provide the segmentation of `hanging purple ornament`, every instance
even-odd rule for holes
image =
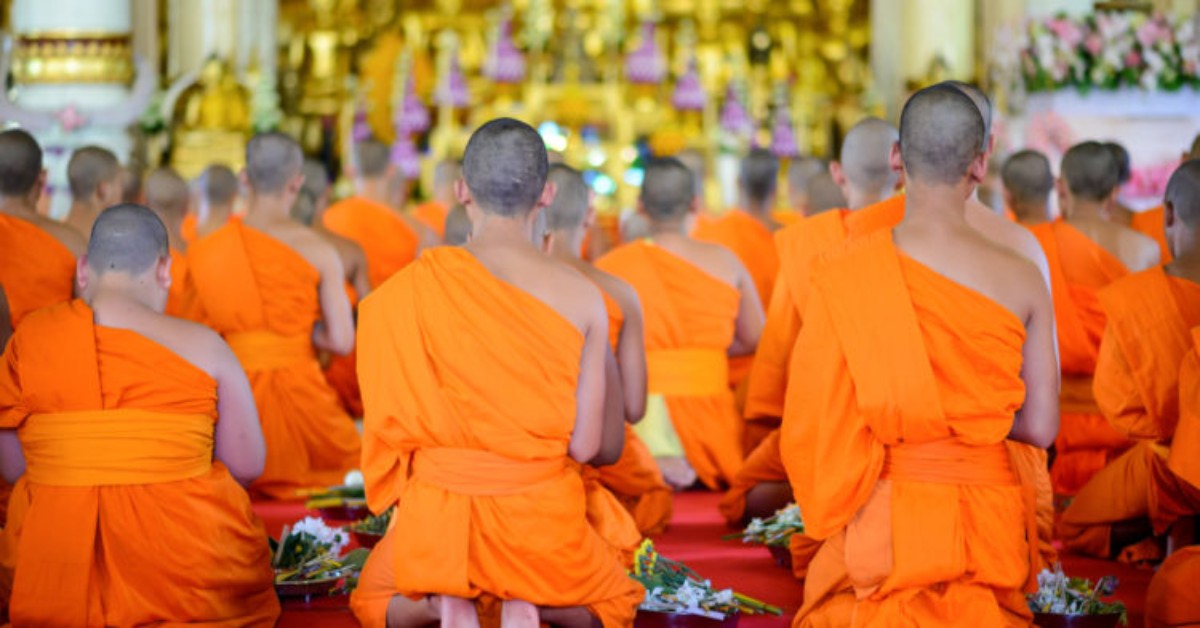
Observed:
[[[525,77],[526,65],[523,54],[518,50],[513,41],[511,32],[512,28],[511,20],[505,19],[500,26],[498,37],[485,66],[487,76],[496,83],[513,84],[522,82]]]
[[[739,137],[743,137],[749,135],[752,129],[752,124],[748,115],[740,100],[737,92],[731,84],[726,91],[724,104],[721,111],[719,122],[720,128],[726,132]]]
[[[471,102],[468,88],[456,55],[451,57],[447,74],[440,83],[435,93],[435,103],[440,106],[447,106],[453,108],[467,108]]]
[[[789,117],[784,110],[777,113],[772,135],[770,150],[777,157],[781,159],[796,157],[799,151],[793,128]]]
[[[410,75],[406,82],[405,90],[400,111],[395,122],[398,133],[422,133],[430,127],[430,117],[429,112],[416,94],[414,80]]]
[[[367,114],[364,108],[358,107],[355,112],[352,129],[352,137],[355,142],[363,142],[368,140],[372,137],[373,133],[369,123]]]
[[[672,98],[672,103],[677,111],[702,111],[706,103],[706,94],[699,80],[695,58],[689,61],[687,70],[678,79]]]
[[[398,134],[396,140],[392,144],[389,156],[391,163],[396,166],[403,177],[410,180],[415,179],[420,176],[420,159],[415,146],[409,136],[404,134]]]
[[[642,40],[639,47],[627,55],[625,62],[627,79],[630,83],[642,85],[653,85],[661,83],[665,77],[666,71],[665,63],[655,40],[655,24],[648,21],[642,24]]]

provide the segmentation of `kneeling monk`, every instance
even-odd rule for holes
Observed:
[[[390,531],[372,553],[350,605],[364,626],[401,626],[474,620],[472,601],[501,600],[505,624],[536,626],[538,622],[577,625],[599,620],[606,626],[630,625],[644,591],[622,570],[615,553],[588,523],[582,477],[567,461],[590,462],[600,451],[605,385],[606,315],[600,291],[579,273],[547,257],[533,245],[538,214],[552,199],[554,186],[546,186],[548,164],[543,142],[533,128],[509,118],[486,123],[470,138],[464,158],[465,183],[458,183],[458,194],[471,216],[475,236],[465,247],[434,247],[371,294],[360,306],[359,372],[365,409],[363,467],[369,504],[376,513],[398,503]]]
[[[279,613],[265,532],[241,486],[263,471],[264,445],[249,384],[230,348],[209,329],[163,315],[170,282],[170,256],[166,228],[148,208],[122,204],[104,211],[95,223],[87,253],[77,268],[83,299],[56,305],[31,314],[10,342],[0,371],[0,464],[7,479],[16,481],[1,557],[12,581],[10,616],[14,625],[118,626],[193,623],[271,626]]]

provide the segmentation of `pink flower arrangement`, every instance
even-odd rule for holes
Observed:
[[[655,38],[655,24],[648,21],[642,24],[642,38],[639,47],[627,55],[625,62],[626,76],[631,84],[653,85],[661,83],[666,74],[666,64]]]

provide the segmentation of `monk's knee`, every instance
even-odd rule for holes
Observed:
[[[414,600],[402,595],[395,595],[389,601],[386,613],[386,628],[413,628],[431,626],[439,623],[441,616],[437,598],[428,596],[420,599]]]
[[[744,520],[748,522],[751,518],[763,518],[773,516],[776,511],[785,507],[793,501],[793,495],[790,485],[786,482],[763,482],[756,485],[747,492]]]
[[[539,607],[539,614],[541,621],[547,624],[564,628],[602,628],[602,622],[585,607],[578,606],[576,607],[555,608],[549,607]]]

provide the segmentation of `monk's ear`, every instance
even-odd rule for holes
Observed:
[[[252,190],[248,176],[247,172],[244,167],[238,174],[239,186],[242,190]]]
[[[32,204],[36,205],[42,196],[47,184],[48,174],[44,168],[39,175],[36,184],[30,189],[30,200]]]
[[[1164,230],[1173,227],[1177,219],[1177,215],[1174,209],[1173,203],[1169,201],[1164,201]]]
[[[172,257],[168,254],[159,258],[155,268],[155,279],[159,286],[165,290],[169,290],[172,284],[172,280],[171,269],[173,261]]]
[[[844,171],[839,161],[834,160],[830,162],[829,167],[830,176],[836,185],[843,188],[846,186],[846,180]]]
[[[969,181],[973,186],[977,186],[985,180],[987,175],[987,164],[988,158],[987,153],[981,153],[972,161],[967,173]]]
[[[88,255],[85,253],[78,257],[76,264],[76,285],[80,295],[84,294],[91,282],[91,275],[88,263]]]
[[[548,181],[545,185],[540,198],[538,202],[538,206],[543,207],[547,207],[552,204],[557,193],[557,184],[552,181]]]
[[[900,143],[896,140],[892,145],[889,155],[889,167],[894,171],[900,173],[904,173],[904,167]]]
[[[583,227],[586,229],[590,229],[595,225],[596,219],[596,211],[594,203],[595,195],[594,191],[588,190],[588,202],[584,217]]]

